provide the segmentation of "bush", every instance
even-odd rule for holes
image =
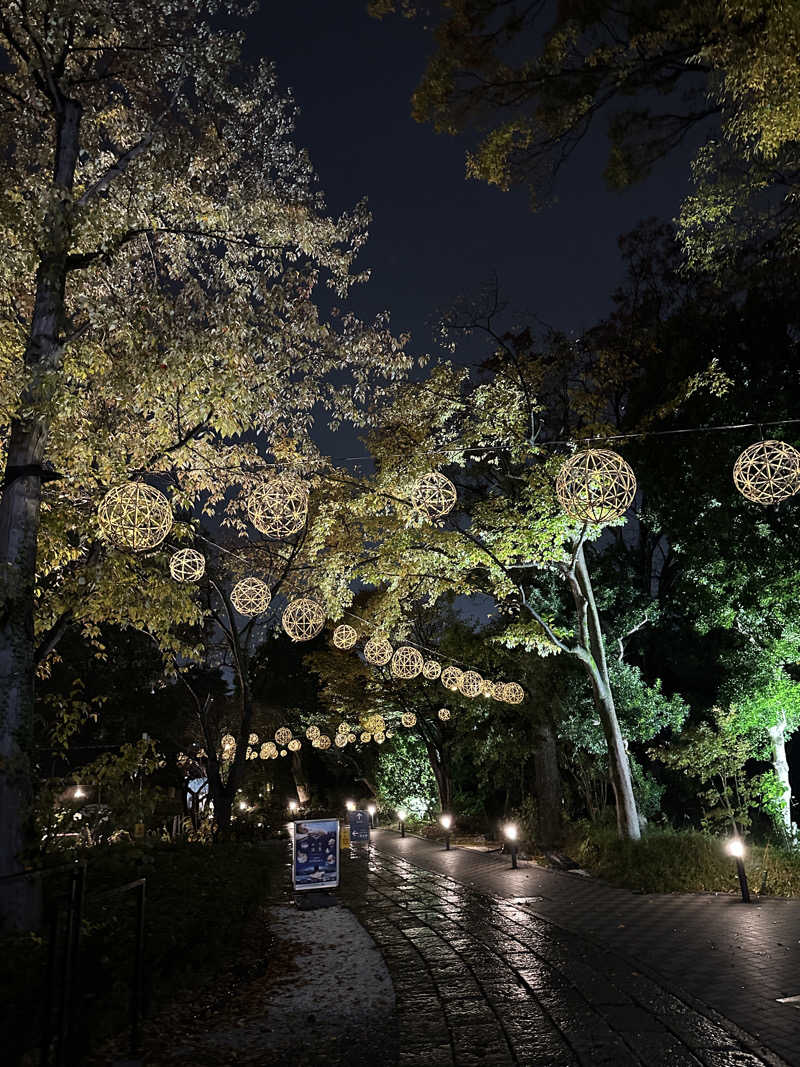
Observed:
[[[722,839],[697,831],[648,830],[639,842],[621,841],[614,830],[583,823],[573,839],[571,850],[577,860],[588,870],[609,882],[644,892],[738,892],[739,888],[734,861],[726,854]],[[745,865],[751,890],[769,895],[800,896],[800,854],[768,846],[748,846]]]
[[[206,981],[236,949],[246,921],[257,906],[278,888],[284,856],[282,846],[259,848],[245,844],[203,845],[151,843],[92,849],[87,857],[87,892],[82,929],[80,992],[75,1011],[79,1047],[85,1051],[100,1039],[126,1025],[135,942],[135,891],[96,900],[95,895],[145,876],[147,880],[145,939],[145,1003],[161,1003],[177,990]],[[19,1046],[11,1049],[11,1061],[35,1043],[47,946],[37,934],[0,941],[0,1027],[20,1040]],[[30,1020],[27,1034],[19,1024],[21,1019]]]

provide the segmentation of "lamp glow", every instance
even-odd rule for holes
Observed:
[[[346,803],[346,809],[349,811],[354,811],[356,807],[355,803],[351,800],[347,800]]]
[[[744,854],[744,846],[741,840],[735,837],[734,839],[730,840],[727,846],[727,849],[730,855],[736,858],[741,858]]]
[[[298,809],[298,801],[291,799],[288,803],[288,807],[290,812],[295,813]]]
[[[246,810],[248,804],[244,801],[240,801],[239,804],[239,809],[242,810]]]
[[[503,830],[504,834],[508,839],[510,841],[516,841],[518,834],[518,830],[516,824],[506,824]]]
[[[376,813],[376,805],[374,804],[369,804],[367,808],[368,812],[373,817]]]
[[[446,814],[441,816],[440,821],[443,828],[447,831],[451,830],[453,820],[451,816]]]
[[[85,798],[86,794],[80,785],[77,785],[74,791],[74,797],[77,799]]]

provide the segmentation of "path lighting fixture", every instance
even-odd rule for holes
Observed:
[[[80,785],[76,785],[74,792],[75,799],[80,799],[85,798],[86,794]]]
[[[445,832],[445,850],[450,850],[450,838],[453,821],[452,816],[448,814],[443,814],[440,818],[440,822]]]
[[[504,825],[503,832],[509,844],[511,853],[511,864],[513,870],[518,868],[517,856],[518,850],[518,828],[514,823]]]
[[[298,802],[292,798],[288,803],[288,808],[291,813],[296,813],[298,809]]]
[[[247,809],[247,805],[246,801],[240,801],[239,804],[239,809],[241,810],[245,810]]]
[[[407,818],[407,811],[403,808],[399,808],[396,813],[399,824],[400,835],[403,839],[405,836],[405,822]]]
[[[742,903],[750,903],[750,896],[748,883],[743,861],[744,851],[744,845],[740,838],[736,837],[731,839],[728,843],[727,848],[728,853],[735,858],[738,878],[740,884]]]
[[[372,827],[376,825],[375,821],[377,809],[375,803],[371,803],[367,806],[367,810],[370,817]]]
[[[347,800],[345,805],[348,812],[351,812],[356,810],[355,802],[351,800]]]

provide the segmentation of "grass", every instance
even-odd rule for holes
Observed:
[[[135,892],[96,901],[93,896],[146,875],[147,881],[145,940],[145,1006],[161,1004],[177,991],[207,981],[237,950],[243,928],[258,905],[275,893],[281,881],[284,856],[281,846],[256,847],[244,844],[214,845],[160,844],[118,845],[92,850],[87,856],[87,893],[82,930],[80,996],[75,1016],[78,1023],[77,1045],[84,1052],[103,1037],[126,1026],[135,942]],[[3,1047],[11,1062],[27,1063],[26,1050],[36,1044],[41,1021],[42,990],[47,948],[44,938],[30,934],[0,940],[0,1029],[11,1036],[11,1045]]]
[[[609,882],[643,892],[723,892],[738,893],[739,887],[734,860],[726,853],[721,839],[696,831],[647,830],[639,843],[619,840],[614,830],[583,824],[565,848],[585,869]],[[761,846],[747,846],[745,866],[752,893],[785,897],[800,896],[800,853],[786,851],[773,845]]]

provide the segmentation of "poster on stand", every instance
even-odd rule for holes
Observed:
[[[298,820],[294,822],[292,871],[294,890],[333,888],[339,885],[339,821],[335,819],[318,819],[316,820]]]
[[[354,843],[361,842],[370,843],[370,817],[368,812],[364,810],[349,811],[349,818],[350,840]]]

